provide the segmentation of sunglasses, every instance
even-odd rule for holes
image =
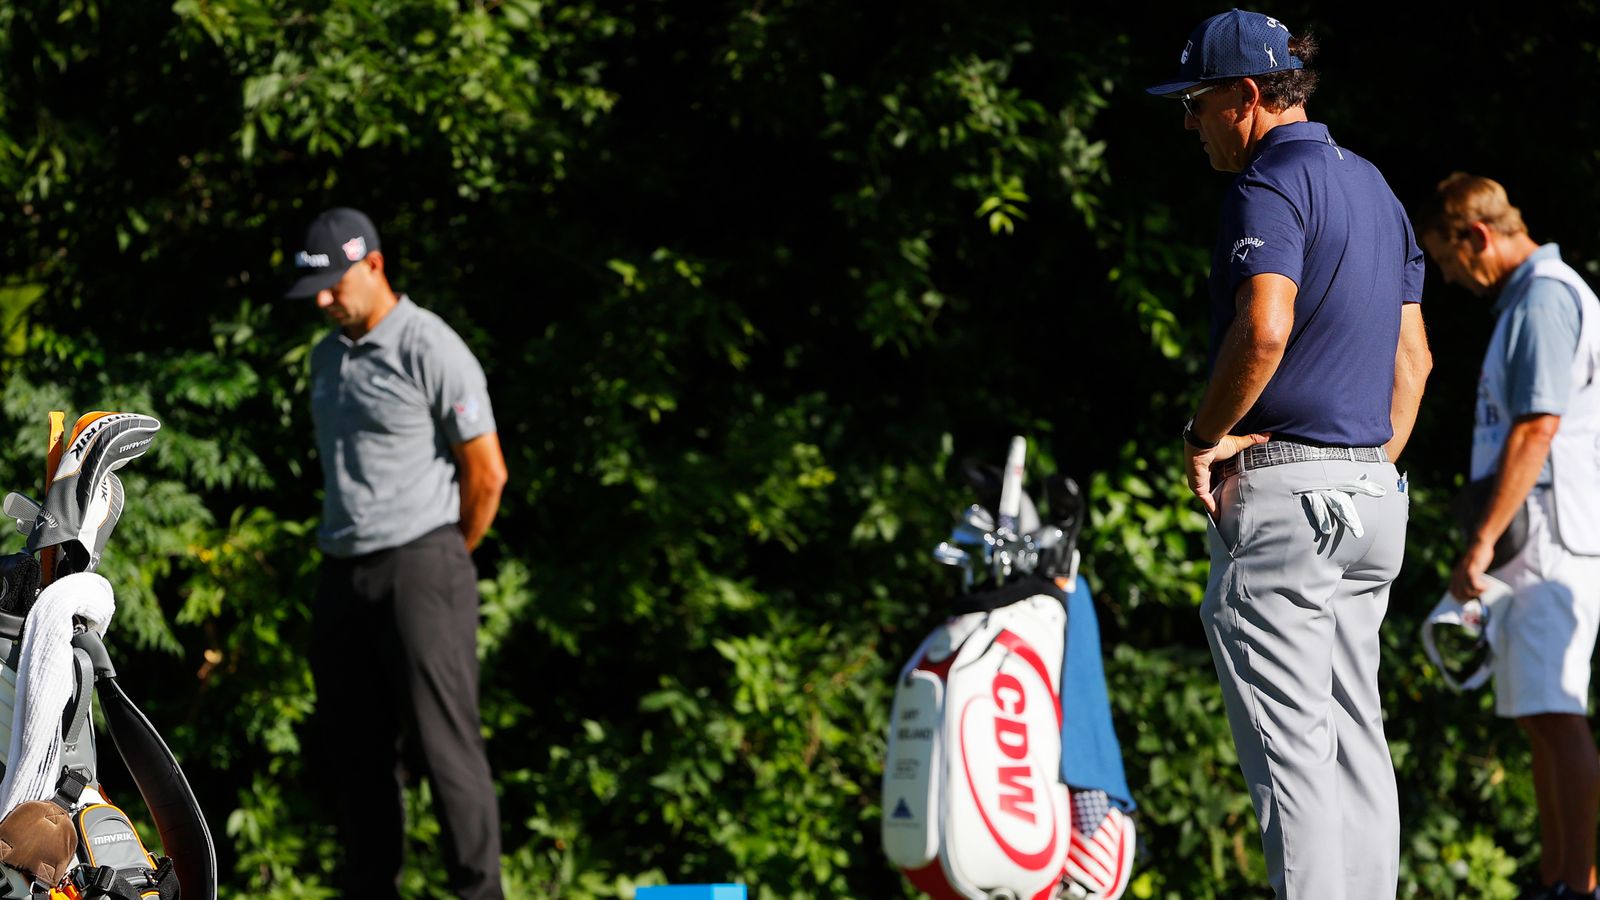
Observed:
[[[1180,94],[1178,98],[1182,104],[1187,116],[1198,118],[1197,106],[1193,103],[1193,99],[1220,86],[1216,84],[1210,84],[1203,87]]]

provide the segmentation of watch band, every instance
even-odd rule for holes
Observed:
[[[1209,441],[1199,436],[1193,429],[1194,421],[1192,417],[1184,426],[1182,434],[1183,440],[1192,447],[1201,450],[1213,450],[1220,444],[1220,439],[1213,441]]]

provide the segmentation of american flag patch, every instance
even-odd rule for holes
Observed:
[[[456,416],[461,420],[470,422],[476,419],[479,413],[479,405],[476,398],[469,398],[463,401],[453,403],[452,408]]]

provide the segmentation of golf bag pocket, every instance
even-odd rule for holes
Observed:
[[[883,784],[883,843],[886,855],[916,886],[934,897],[985,900],[1054,897],[1063,873],[1071,835],[1071,806],[1066,786],[1059,781],[1061,718],[1058,690],[1064,649],[1065,611],[1058,596],[1043,590],[1002,608],[954,617],[932,632],[902,672],[896,689]]]
[[[159,875],[171,866],[159,866],[146,849],[126,814],[118,807],[108,804],[93,804],[81,808],[76,817],[79,839],[79,858],[82,864],[74,873],[77,879],[84,881],[85,897],[162,897]],[[176,897],[176,880],[172,879],[171,895]]]

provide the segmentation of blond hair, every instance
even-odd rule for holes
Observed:
[[[1432,199],[1420,220],[1420,231],[1454,239],[1474,223],[1480,222],[1497,233],[1507,237],[1528,232],[1519,208],[1511,204],[1503,186],[1495,180],[1458,171],[1438,183]]]

